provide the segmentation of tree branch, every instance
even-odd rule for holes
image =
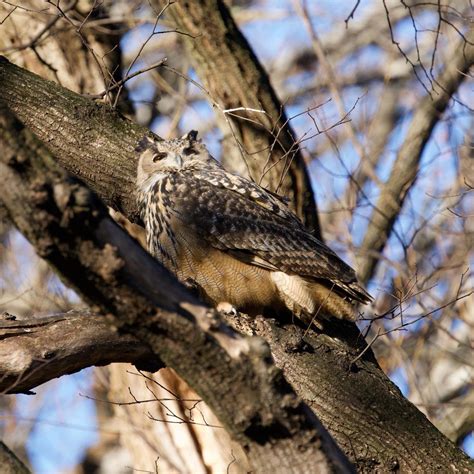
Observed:
[[[103,316],[93,314],[86,311],[72,312],[45,317],[17,320],[9,314],[8,320],[0,321],[0,393],[19,393],[28,392],[51,379],[76,372],[87,367],[105,365],[115,362],[129,362],[147,370],[157,370],[160,366],[150,348],[133,336],[113,331]],[[150,366],[150,362],[155,362],[154,367]]]
[[[2,468],[2,474],[29,474],[30,471],[18,458],[1,440],[0,443],[0,465]]]
[[[44,79],[26,70],[16,66],[0,56],[0,97],[25,125],[42,140],[64,168],[77,176],[102,197],[107,204],[125,214],[131,221],[137,221],[138,215],[135,194],[135,176],[137,163],[134,150],[138,142],[149,130],[128,120],[109,107],[94,102],[68,90],[53,82]]]
[[[170,274],[109,217],[107,209],[90,190],[70,177],[59,168],[46,148],[3,107],[0,113],[0,172],[6,179],[1,198],[13,222],[32,244],[40,256],[47,260],[70,286],[74,287],[93,310],[102,312],[113,325],[147,343],[156,355],[179,374],[203,398],[231,435],[247,452],[251,465],[256,471],[271,470],[277,472],[302,472],[301,466],[308,472],[354,472],[348,461],[311,411],[297,397],[278,369],[273,365],[268,345],[260,338],[245,338],[224,325],[215,311],[197,300]]]
[[[435,126],[440,120],[452,97],[468,74],[470,68],[474,62],[474,27],[471,26],[465,37],[461,41],[447,57],[446,68],[434,83],[435,90],[430,94],[426,94],[417,107],[404,142],[393,165],[389,178],[382,188],[374,210],[370,219],[360,250],[359,274],[361,281],[366,282],[372,277],[379,259],[378,257],[383,250],[408,193],[415,182],[418,173],[420,160],[426,144]]]

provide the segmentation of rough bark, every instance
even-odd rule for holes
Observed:
[[[165,472],[193,472],[205,474],[210,466],[213,472],[224,472],[230,463],[232,473],[249,472],[245,454],[237,443],[233,443],[225,430],[202,425],[201,416],[210,425],[221,425],[203,401],[191,412],[196,423],[186,422],[191,415],[190,409],[197,403],[185,400],[200,398],[171,369],[162,370],[152,375],[161,385],[156,385],[140,376],[126,364],[116,362],[130,362],[139,369],[149,371],[159,368],[150,365],[154,357],[148,346],[133,336],[113,331],[103,316],[84,311],[72,311],[46,317],[34,317],[15,319],[13,315],[4,313],[0,326],[0,393],[32,393],[37,386],[54,378],[73,373],[86,367],[100,366],[114,362],[109,368],[109,378],[103,392],[98,394],[94,391],[100,424],[105,430],[104,418],[121,434],[114,438],[108,433],[100,433],[101,442],[89,449],[86,462],[110,470],[109,463],[114,463],[111,472],[117,472],[123,468],[123,456],[103,456],[108,449],[116,446],[119,440],[122,446],[129,448],[132,457],[127,464],[137,469],[149,469],[159,455],[159,469]],[[147,405],[155,417],[173,423],[158,422],[144,414],[144,405],[139,403],[118,405],[114,403],[129,400],[130,391],[137,400],[147,400],[151,399],[150,384],[155,398],[168,400]],[[181,423],[169,416],[170,410],[185,420]],[[168,389],[178,396],[176,400],[170,400]],[[114,422],[110,422],[111,412],[115,412]],[[174,446],[177,452],[170,451],[170,446]],[[106,403],[108,398],[113,404]],[[140,433],[132,436],[135,431]]]
[[[28,474],[31,472],[29,470],[17,457],[4,443],[0,441],[0,462],[1,470],[2,474]]]
[[[224,2],[220,0],[176,2],[167,11],[181,30],[192,34],[184,39],[190,51],[190,57],[213,105],[217,105],[218,120],[224,132],[224,164],[250,176],[270,189],[288,197],[296,213],[311,231],[321,238],[315,200],[306,166],[294,134],[281,104],[278,100],[266,73],[247,41],[238,28]],[[237,110],[243,108],[262,110],[266,113]]]
[[[228,317],[228,322],[243,333],[260,335],[268,341],[278,366],[284,367],[284,374],[299,394],[306,395],[308,404],[321,418],[344,451],[350,454],[358,472],[367,472],[396,470],[415,472],[423,465],[431,472],[442,471],[455,462],[458,469],[463,467],[454,457],[461,453],[437,431],[414,405],[407,403],[396,386],[391,382],[387,393],[387,379],[371,360],[362,359],[352,364],[360,351],[357,333],[353,334],[353,349],[349,354],[341,342],[337,348],[332,337],[308,332],[304,335],[304,330],[292,324],[277,324],[272,320],[253,319],[240,315],[234,318]],[[95,331],[112,334],[111,342],[103,344],[102,351],[107,352],[111,347],[111,354],[106,358],[111,359],[114,347],[123,340],[129,339],[126,348],[133,344],[136,354],[146,353],[148,346],[127,335],[115,336],[102,318],[85,313],[63,315],[55,317],[14,322],[23,332],[34,327],[35,351],[21,343],[21,338],[15,337],[10,344],[19,342],[16,353],[36,356],[40,362],[46,353],[57,352],[58,363],[63,363],[63,375],[93,363],[93,356],[84,359],[84,355],[96,349],[96,337],[89,335]],[[27,373],[13,391],[34,389],[39,383],[62,374],[46,366],[39,370],[38,365],[30,378]],[[6,351],[11,349],[8,339],[0,340],[0,367],[11,360]],[[343,368],[351,384],[335,384],[332,378],[336,367]],[[66,334],[70,349],[50,337],[53,331]],[[13,336],[12,324],[3,322],[0,326],[0,335],[8,332]],[[3,369],[0,390],[7,390],[11,387]],[[367,412],[362,414],[350,408],[356,404],[367,405]],[[68,333],[62,330],[64,326],[78,328]],[[314,353],[318,354],[319,363],[315,366]],[[366,454],[373,451],[379,453],[377,457]],[[131,355],[130,362],[141,360]],[[63,357],[63,351],[67,351],[68,358]],[[81,334],[82,328],[86,328],[86,334]],[[126,358],[118,356],[116,360],[120,361]],[[134,388],[134,396],[140,397]],[[126,383],[122,392],[126,392]]]
[[[414,405],[405,399],[398,388],[389,380],[378,366],[372,356],[358,358],[363,347],[359,332],[347,325],[345,342],[337,340],[334,334],[317,334],[291,324],[281,325],[272,320],[262,319],[255,322],[241,315],[234,320],[233,327],[244,333],[261,335],[269,343],[277,365],[283,368],[285,376],[295,389],[315,412],[354,464],[358,472],[446,472],[459,470],[470,473],[474,466],[456,446],[445,438]]]
[[[73,311],[68,313],[53,315],[46,317],[17,320],[11,315],[2,315],[6,319],[0,322],[0,393],[19,393],[28,392],[45,382],[60,376],[73,373],[87,367],[105,365],[115,362],[129,362],[148,370],[154,369],[149,364],[153,359],[153,353],[147,345],[130,335],[113,331],[103,316],[95,315],[85,311],[79,312]],[[155,365],[154,370],[160,367]]]
[[[62,166],[77,176],[104,198],[107,204],[125,214],[132,220],[138,219],[135,191],[135,176],[137,163],[134,150],[141,137],[150,131],[126,119],[117,112],[104,105],[96,103],[14,65],[0,56],[0,99],[4,100],[12,111],[42,140],[55,155]]]
[[[130,18],[133,5],[122,2],[119,10],[114,2],[99,2],[92,0],[70,1],[66,0],[57,4],[47,3],[42,0],[23,0],[20,5],[30,11],[17,8],[0,27],[0,50],[6,48],[5,53],[9,59],[44,78],[49,79],[77,93],[94,95],[99,94],[122,79],[125,69],[122,61],[121,38],[126,29],[123,19]],[[99,470],[106,472],[119,472],[120,463],[137,467],[140,454],[134,449],[128,463],[124,460],[126,448],[119,445],[117,436],[113,444],[110,436],[99,431],[99,445],[90,449]],[[128,87],[111,89],[102,99],[108,103],[114,103],[119,92],[117,107],[121,113],[131,114],[134,108],[128,98]],[[33,295],[29,292],[20,299],[16,299],[17,304],[9,306],[15,314],[21,314],[26,305],[29,314],[38,310],[31,307]],[[67,360],[68,346],[63,351],[59,348],[54,363],[34,372],[39,375],[58,366],[60,357],[62,363]],[[15,8],[2,2],[0,6],[0,18],[3,19]],[[142,430],[131,430],[127,427],[127,441],[142,434]],[[101,428],[114,423],[110,418],[106,420],[98,414]],[[53,325],[48,324],[45,328],[57,328],[59,334],[65,324],[58,323]],[[161,439],[157,439],[144,444],[159,448]],[[136,425],[143,420],[143,414],[137,414],[137,419],[128,422]],[[139,380],[136,378],[128,381],[132,390]],[[103,368],[99,379],[104,380],[107,369]],[[37,341],[39,327],[35,326],[34,333]],[[101,412],[112,416],[114,409]],[[114,468],[110,468],[107,462],[115,462]],[[91,336],[98,336],[91,331],[84,330]],[[45,308],[46,312],[54,312],[54,308]],[[45,298],[42,304],[47,305],[50,300]],[[104,357],[108,350],[102,345]],[[64,16],[59,14],[58,7],[64,12]],[[114,390],[110,383],[107,389]],[[123,370],[123,378],[128,374]],[[168,448],[168,457],[172,454]],[[157,458],[151,455],[151,461]],[[203,452],[197,447],[196,452]],[[96,404],[98,411],[102,408]],[[92,460],[85,459],[86,464]],[[97,353],[94,347],[91,352]]]
[[[27,85],[32,94],[33,102],[29,103],[30,112],[23,115],[24,121],[29,113],[34,114],[37,125],[32,127],[39,133],[47,133],[40,122],[43,112],[47,120],[56,129],[59,123],[64,137],[58,136],[58,140],[50,143],[63,159],[59,159],[65,167],[79,175],[81,179],[107,192],[102,194],[112,196],[106,201],[117,209],[124,208],[129,219],[136,215],[135,198],[135,173],[136,165],[133,152],[136,142],[147,130],[125,120],[117,114],[80,97],[74,97],[83,107],[75,110],[74,102],[61,101],[62,94],[70,98],[67,90],[62,89],[49,107],[48,91],[56,90],[56,84],[42,81],[43,86]],[[167,458],[173,461],[169,443],[163,443],[164,438],[158,433],[153,441],[150,430],[144,440],[143,430],[135,430],[124,438],[122,445],[127,448],[144,444],[157,450],[161,459]],[[113,383],[108,388],[115,393],[114,386],[129,386],[134,392],[138,392],[143,384],[136,377],[131,379],[122,367],[123,382],[117,374],[120,369],[114,368]],[[152,467],[155,457],[149,458],[149,464],[142,456],[144,451],[129,449],[133,457],[131,465],[148,469]],[[144,422],[144,415],[133,411],[127,406],[120,411],[129,410],[128,421],[136,426]],[[103,138],[125,129],[124,142],[116,142],[111,148]],[[205,446],[196,446],[196,451],[203,455],[210,449],[216,452],[230,452],[231,448],[219,451],[219,446],[209,444]],[[12,77],[10,84],[17,88],[20,84],[28,84],[28,80],[23,76]],[[64,120],[54,115],[56,111],[68,111],[68,117]],[[91,146],[85,155],[80,148],[87,144]],[[108,122],[102,120],[100,113],[111,116]],[[130,227],[119,218],[119,223],[126,226],[130,233]],[[83,144],[79,148],[74,145],[77,139]],[[174,445],[182,448],[182,439]],[[36,93],[41,96],[40,101],[36,103]],[[28,100],[28,93],[19,101]],[[130,174],[122,173],[129,166]],[[189,427],[194,437],[195,428]],[[25,390],[34,387],[22,385]],[[0,84],[7,84],[4,80],[0,79]],[[77,116],[77,110],[84,111]],[[101,122],[106,129],[101,129]],[[23,71],[16,68],[17,73]],[[0,217],[2,208],[0,201]]]
[[[215,311],[197,300],[168,272],[110,218],[106,208],[89,189],[69,176],[54,161],[47,149],[4,108],[0,114],[1,149],[0,172],[5,179],[2,198],[13,222],[39,253],[70,286],[74,287],[93,309],[102,312],[117,330],[125,331],[148,343],[157,358],[173,369],[190,384],[212,409],[228,432],[247,452],[251,466],[258,472],[354,472],[347,460],[313,413],[296,395],[279,370],[273,365],[268,345],[261,338],[246,338],[224,325]]]
[[[346,453],[362,472],[373,472],[373,465],[384,471],[393,469],[393,459],[398,460],[397,448],[387,445],[380,451],[377,438],[404,439],[406,426],[396,415],[401,411],[411,413],[414,408],[398,391],[377,365],[370,350],[366,351],[354,366],[361,364],[361,370],[351,370],[351,362],[366,346],[354,326],[334,327],[330,335],[318,336],[311,328],[306,335],[315,338],[316,343],[302,356],[294,337],[285,338],[286,331],[283,327],[272,343],[275,350],[286,352],[285,364],[280,366],[288,374],[295,374],[292,380],[301,397],[314,408],[322,420],[345,449]],[[412,430],[420,436],[411,437],[414,444],[406,446],[415,454],[406,470],[419,471],[430,465],[440,466],[449,459],[445,469],[451,469],[450,465],[473,470],[466,457],[431,425],[426,418],[418,416],[413,418]],[[15,81],[7,79],[14,89],[7,94],[0,87],[0,98],[5,97],[25,120],[46,139],[54,133],[42,126],[38,114],[33,114],[32,107],[45,108],[51,99],[45,91],[51,84],[34,77],[34,83],[38,89],[34,97],[29,97],[31,74],[3,61],[0,65],[0,81],[6,81],[9,74],[25,83],[23,88],[15,87]],[[121,182],[133,182],[135,170],[130,176],[128,167],[119,168],[113,151],[130,138],[116,137],[112,130],[117,117],[113,112],[108,112],[104,109],[101,122],[110,121],[109,125],[102,122],[101,126],[110,131],[107,140],[103,140],[100,155],[105,173],[109,173]],[[59,160],[67,168],[85,179],[90,175],[81,167],[82,160],[93,168],[96,152],[88,143],[74,142],[67,137],[62,147],[58,146],[58,152],[64,152],[69,158]],[[77,118],[74,124],[78,131],[69,126],[71,106],[77,103],[73,96],[68,103],[69,93],[61,92],[65,109],[63,116],[59,108],[55,126],[64,135],[81,133],[88,126]],[[113,180],[110,175],[96,182],[93,178],[88,181],[96,192],[107,202],[112,202],[116,192],[115,186],[103,184]],[[371,416],[376,405],[378,435],[372,439],[374,420]],[[266,335],[268,332],[256,324],[252,333]],[[367,378],[354,389],[356,378],[367,373]],[[122,125],[116,130],[117,135],[130,128]],[[341,393],[347,395],[342,401],[333,395]],[[134,161],[136,157],[130,152],[129,161]],[[432,453],[433,437],[437,448]],[[391,420],[386,425],[379,420],[387,420]],[[319,387],[327,387],[326,391],[321,391]],[[130,205],[131,213],[136,209]],[[376,377],[368,376],[376,373]],[[374,383],[378,388],[375,392]]]
[[[420,162],[425,146],[428,141],[435,126],[439,122],[451,99],[468,75],[469,69],[474,63],[474,29],[473,25],[448,56],[445,69],[433,83],[433,91],[422,99],[417,107],[410,124],[407,135],[394,163],[388,179],[382,188],[371,217],[360,249],[359,276],[362,282],[367,282],[374,273],[380,254],[389,238],[394,224],[399,214],[405,199],[416,180]]]

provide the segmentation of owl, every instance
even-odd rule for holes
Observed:
[[[354,270],[340,259],[331,249],[310,233],[281,197],[242,177],[228,172],[211,156],[203,143],[197,139],[197,132],[193,131],[181,139],[164,141],[157,138],[144,137],[138,146],[139,160],[137,174],[137,190],[140,215],[145,224],[148,250],[156,258],[183,283],[198,289],[204,299],[216,306],[224,303],[250,315],[288,310],[304,321],[316,321],[331,317],[355,321],[357,303],[370,303],[371,297],[357,281]]]

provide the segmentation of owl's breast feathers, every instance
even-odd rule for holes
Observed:
[[[243,310],[253,307],[258,311],[264,306],[283,306],[300,315],[312,315],[319,312],[323,315],[355,320],[354,302],[369,303],[372,298],[358,283],[353,269],[342,261],[333,251],[309,233],[281,199],[252,182],[227,172],[218,165],[194,161],[188,162],[182,169],[168,173],[145,192],[140,192],[139,200],[143,220],[146,224],[149,251],[182,280],[191,279],[199,285],[207,297],[215,303],[226,301]]]
[[[144,190],[139,190],[138,196],[140,216],[145,224],[148,250],[154,256],[171,271],[176,273],[178,262],[178,252],[180,244],[173,230],[172,223],[173,206],[170,192],[173,188],[169,174],[154,182]]]

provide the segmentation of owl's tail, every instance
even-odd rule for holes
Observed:
[[[357,317],[357,302],[367,302],[371,300],[371,296],[356,283],[347,290],[343,293],[335,282],[330,288],[324,284],[314,280],[308,280],[296,275],[291,275],[281,272],[272,272],[272,279],[282,302],[290,311],[298,316],[305,322],[313,319],[317,320],[326,319],[333,317],[346,320],[355,321]]]

